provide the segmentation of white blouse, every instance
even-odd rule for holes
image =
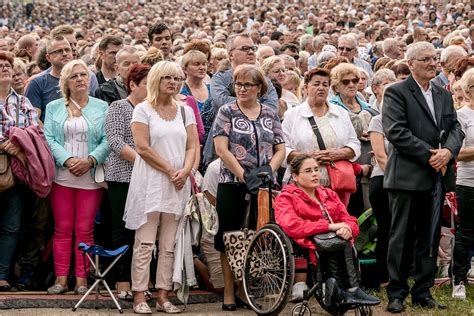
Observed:
[[[293,151],[296,151],[309,154],[316,149],[313,138],[314,134],[308,118],[314,116],[307,101],[306,101],[299,106],[292,108],[285,112],[284,119],[282,123],[283,135],[285,142],[286,152],[283,166],[287,168],[283,181],[287,181],[290,175],[289,166],[287,162],[288,155]],[[354,151],[355,155],[350,161],[356,161],[361,153],[361,146],[348,114],[348,112],[336,105],[329,103],[328,121],[336,136],[336,144],[335,149],[339,149],[345,147],[349,147]]]

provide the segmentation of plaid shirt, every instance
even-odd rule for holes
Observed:
[[[18,127],[23,128],[33,125],[38,125],[38,121],[37,112],[31,104],[29,100],[25,97],[16,93],[12,88],[4,103],[0,101],[0,144],[7,140],[5,134],[7,130],[16,125],[16,116],[17,106],[19,105],[20,112],[19,117]]]

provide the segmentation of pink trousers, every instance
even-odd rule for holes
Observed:
[[[69,275],[72,249],[75,251],[75,276],[81,278],[85,278],[86,274],[82,252],[76,248],[81,241],[91,246],[94,242],[93,237],[93,228],[95,215],[100,203],[102,194],[102,189],[87,190],[67,187],[54,183],[52,189],[50,196],[50,200],[53,212],[55,224],[55,228],[53,246],[53,250],[55,270],[56,277]],[[86,259],[86,269],[89,270],[89,263]],[[75,235],[73,244],[73,231]]]

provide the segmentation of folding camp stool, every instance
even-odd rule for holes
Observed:
[[[107,274],[124,254],[128,250],[129,246],[125,245],[115,250],[107,250],[102,247],[98,245],[94,245],[90,246],[84,243],[79,243],[78,249],[83,252],[83,255],[87,256],[87,257],[95,271],[94,276],[95,282],[88,290],[74,307],[71,311],[76,311],[77,309],[95,288],[95,298],[97,303],[99,296],[99,283],[102,282],[113,301],[121,314],[124,313],[122,309],[107,283],[105,280]],[[108,266],[104,272],[100,272],[99,267],[99,257],[104,257],[115,258],[112,263]],[[92,259],[91,255],[95,256],[94,260]]]

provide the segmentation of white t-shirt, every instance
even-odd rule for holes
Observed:
[[[463,148],[468,147],[474,147],[474,110],[473,110],[467,106],[465,106],[457,111],[458,119],[464,133],[465,133],[465,137],[463,143]],[[457,175],[456,184],[465,186],[474,187],[474,161],[458,161],[457,166]]]
[[[215,197],[217,196],[217,192],[218,182],[220,170],[221,159],[219,158],[210,163],[207,168],[203,181],[203,192],[208,191],[211,195]]]
[[[89,154],[88,143],[88,126],[86,121],[83,116],[77,117],[74,116],[65,121],[64,126],[64,147],[73,157],[80,158],[87,158]],[[99,188],[92,177],[90,172],[87,172],[83,175],[79,177],[74,176],[67,168],[61,167],[58,171],[56,178],[54,182],[60,185],[73,188],[90,190]]]

